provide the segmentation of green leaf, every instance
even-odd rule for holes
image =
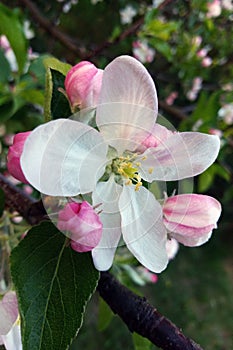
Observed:
[[[84,312],[87,301],[89,300],[97,285],[99,274],[93,265],[90,253],[78,253],[72,250],[67,244],[67,239],[51,222],[45,222],[33,228],[12,252],[11,257],[11,273],[18,297],[20,310],[23,348],[25,350],[64,350],[68,348],[81,326]]]
[[[14,52],[18,65],[18,70],[20,74],[23,72],[27,58],[27,42],[24,34],[22,25],[20,21],[16,12],[9,9],[1,3],[0,6],[0,33],[6,35],[7,39],[8,39],[12,49]]]
[[[46,68],[46,69],[50,68],[60,72],[61,73],[65,76],[67,76],[66,75],[72,66],[69,64],[63,62],[53,57],[45,57],[43,61]]]
[[[61,99],[60,100],[61,105],[67,110],[69,105],[68,101],[62,93],[56,89],[60,88],[64,89],[64,80],[67,73],[71,67],[70,65],[62,62],[52,57],[48,57],[43,60],[46,71],[46,76],[45,99],[44,109],[45,117],[45,121],[48,121],[52,119],[57,119],[53,115],[54,112],[53,107],[54,102],[58,108],[59,104],[57,100]],[[58,78],[59,85],[57,86],[53,84],[57,82],[54,82],[52,74],[52,70],[57,71],[58,75],[60,72],[60,78]],[[71,113],[69,106],[69,117]]]
[[[177,22],[171,21],[167,22],[156,18],[146,23],[145,27],[143,29],[143,34],[145,34],[162,40],[163,41],[168,41],[171,37],[172,33],[177,31],[178,30],[180,26],[179,22]]]
[[[98,323],[98,330],[101,331],[105,330],[107,328],[111,321],[114,315],[112,311],[105,301],[101,298],[99,298],[99,306]]]
[[[13,96],[12,94],[13,99],[8,101],[7,102],[7,103],[0,105],[0,122],[3,123],[7,121],[9,119],[21,108],[25,105],[25,101],[19,96]],[[8,96],[6,99],[7,100]]]
[[[198,181],[198,192],[203,193],[201,192],[206,192],[211,186],[214,180],[215,172],[213,166],[210,166],[205,172],[200,175],[199,174]]]
[[[70,105],[68,100],[64,94],[60,91],[60,89],[64,90],[64,80],[65,76],[61,73],[58,71],[51,69],[52,78],[53,86],[52,94],[51,107],[51,115],[53,119],[63,118],[67,118],[71,116],[71,114]]]
[[[2,50],[0,48],[0,64],[1,70],[0,79],[0,83],[7,83],[10,75],[11,73],[11,71],[9,63],[4,54]]]
[[[151,350],[152,346],[151,342],[146,338],[143,337],[136,333],[132,333],[134,334],[132,336],[135,350]]]
[[[2,215],[4,210],[5,202],[5,195],[3,190],[1,188],[0,190],[0,218]]]

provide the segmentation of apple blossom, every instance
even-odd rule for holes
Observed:
[[[38,127],[31,133],[26,141],[21,160],[21,165],[26,178],[39,191],[51,196],[73,197],[87,194],[92,197],[92,206],[100,205],[100,219],[103,224],[103,231],[100,242],[92,251],[93,260],[97,270],[106,270],[110,268],[121,236],[128,248],[141,264],[153,272],[160,272],[166,267],[168,260],[166,249],[167,232],[163,222],[162,207],[151,192],[143,184],[154,180],[165,181],[172,181],[191,177],[201,173],[213,163],[217,156],[220,144],[219,138],[215,136],[196,132],[174,133],[161,126],[155,127],[157,115],[157,95],[153,80],[143,65],[134,58],[127,56],[121,56],[112,61],[104,70],[99,102],[96,108],[96,130],[90,126],[75,120],[63,119],[53,120]],[[150,136],[154,127],[157,134],[155,139],[160,141],[151,146],[144,141]]]
[[[130,5],[127,5],[125,8],[120,10],[120,16],[122,25],[123,24],[128,24],[132,23],[133,18],[137,13],[136,9]]]
[[[174,91],[170,93],[167,97],[165,101],[168,105],[173,105],[174,101],[178,96],[178,92],[176,91]]]
[[[208,11],[207,14],[207,18],[218,17],[221,13],[222,12],[221,1],[219,0],[212,0],[207,3],[207,7]]]
[[[95,67],[95,65],[91,63],[86,61],[82,61],[70,69],[65,79],[65,87],[67,95],[70,101],[71,105],[74,110],[77,106],[81,109],[97,105],[99,94],[101,87],[103,71]]]
[[[69,231],[70,235],[71,243],[71,247],[75,250],[79,252],[84,252],[92,250],[99,242],[101,237],[102,231],[102,224],[96,212],[88,202],[84,201],[85,202],[79,203],[75,202],[67,203],[65,207],[59,212],[58,223],[58,228],[62,231]]]
[[[233,11],[233,7],[232,0],[222,0],[222,8],[223,8],[229,11]]]
[[[134,57],[143,63],[149,62],[149,63],[153,61],[155,54],[155,50],[148,45],[147,41],[143,40],[143,41],[138,40],[134,42],[133,43],[133,49],[132,49]]]
[[[4,344],[6,350],[22,350],[21,336],[20,331],[19,318],[18,305],[16,295],[14,291],[10,291],[5,294],[3,298],[0,302],[0,344]]]
[[[221,205],[217,200],[207,195],[191,194],[183,194],[170,197],[165,200],[163,207],[164,223],[169,233],[169,236],[174,238],[179,242],[187,246],[198,246],[206,242],[210,238],[213,229],[217,227],[217,222],[221,213]]]
[[[212,63],[213,62],[211,58],[207,56],[203,58],[201,62],[201,65],[204,67],[209,67]]]
[[[233,103],[229,103],[224,105],[219,109],[218,114],[218,116],[222,119],[223,119],[226,124],[229,125],[233,124]]]
[[[27,184],[28,182],[25,177],[22,171],[20,163],[20,159],[23,149],[25,141],[29,135],[31,131],[27,132],[19,133],[14,136],[13,143],[9,148],[7,158],[7,167],[10,174],[18,180],[22,182]]]

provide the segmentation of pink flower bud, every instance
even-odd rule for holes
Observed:
[[[209,51],[205,48],[200,49],[197,53],[197,56],[201,58],[203,58],[207,56],[208,52]]]
[[[204,57],[201,63],[202,66],[205,67],[209,67],[212,63],[213,62],[211,58],[207,56],[208,57]]]
[[[78,107],[81,109],[89,107],[94,107],[98,102],[98,100],[102,83],[103,70],[96,68],[95,65],[87,61],[82,61],[70,69],[66,77],[65,82],[65,86],[66,92],[70,101],[72,108]]]
[[[142,141],[140,145],[137,149],[138,152],[142,153],[147,149],[152,147],[156,147],[161,143],[162,143],[168,139],[173,133],[172,131],[161,125],[156,123],[153,128],[150,134]]]
[[[206,242],[210,238],[213,229],[217,227],[217,222],[221,213],[221,205],[217,200],[209,196],[194,194],[184,194],[167,198],[163,206],[164,222],[170,236],[175,238],[179,242],[187,246],[198,246]]]
[[[85,201],[81,203],[72,202],[67,204],[59,213],[58,222],[58,229],[62,231],[69,231],[71,240],[71,246],[75,251],[82,252],[90,251],[91,250],[98,245],[102,234],[102,228],[103,226],[100,220],[98,215],[93,208],[88,202]]]
[[[178,92],[174,91],[170,93],[167,97],[165,101],[168,105],[173,105],[174,101],[178,96]]]
[[[10,174],[18,180],[24,183],[28,184],[28,182],[25,177],[22,170],[20,162],[20,158],[22,154],[25,141],[31,132],[29,131],[30,132],[25,132],[16,134],[14,137],[13,141],[13,145],[9,147],[7,158],[7,167]]]

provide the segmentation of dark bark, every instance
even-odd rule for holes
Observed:
[[[120,316],[131,332],[135,332],[148,339],[154,344],[162,349],[171,350],[202,350],[202,348],[192,340],[184,336],[180,329],[169,320],[162,315],[148,303],[146,299],[138,296],[119,283],[110,273],[102,271],[97,290],[98,289],[100,295],[107,303],[111,307],[112,311]]]
[[[192,340],[184,336],[180,329],[149,304],[146,299],[138,296],[121,284],[108,272],[102,272],[97,289],[100,295],[115,313],[119,315],[131,332],[135,332],[150,340],[152,343],[165,350],[202,350],[202,348]],[[5,205],[7,209],[18,211],[30,224],[36,224],[47,217],[41,201],[36,201],[21,190],[12,184],[0,173],[0,186],[3,190],[5,194]]]
[[[46,218],[46,212],[43,206],[42,201],[38,201],[33,198],[25,193],[24,191],[19,188],[15,186],[9,181],[0,172],[0,188],[4,191],[5,197],[5,208],[11,211],[15,210],[27,221],[32,225],[34,225]]]

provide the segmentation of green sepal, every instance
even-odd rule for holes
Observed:
[[[64,82],[66,74],[70,70],[71,66],[56,59],[57,58],[49,57],[44,59],[44,65],[46,69],[45,103],[44,106],[45,122],[49,121],[53,119],[70,117],[71,113],[70,106],[68,100],[65,96],[60,90],[64,90]]]

